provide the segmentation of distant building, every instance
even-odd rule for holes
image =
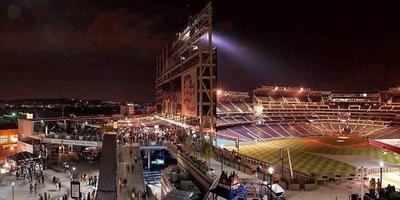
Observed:
[[[0,130],[0,147],[1,149],[13,147],[18,143],[18,129],[3,129],[5,130]]]
[[[120,108],[120,114],[124,115],[125,116],[130,116],[135,114],[135,104],[128,104],[126,105],[121,105]]]

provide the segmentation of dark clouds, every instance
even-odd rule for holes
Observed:
[[[167,41],[174,37],[176,31],[182,28],[187,21],[187,16],[197,12],[206,4],[205,0],[186,0],[174,1],[156,0],[149,2],[122,0],[109,1],[71,0],[67,1],[51,0],[2,0],[0,4],[0,87],[1,99],[67,97],[112,100],[154,100],[155,53]],[[218,60],[219,68],[218,81],[222,87],[249,91],[261,85],[282,85],[354,90],[363,89],[382,89],[399,83],[400,26],[397,5],[321,3],[293,4],[280,1],[250,1],[242,3],[221,0],[214,2],[214,23],[216,32],[231,39],[232,49],[238,54],[234,55],[220,48]]]
[[[365,2],[361,3],[318,2],[310,3],[305,2],[291,3],[284,1],[261,1],[257,3],[234,4],[228,9],[222,11],[224,16],[232,16],[224,19],[232,22],[231,29],[222,33],[228,36],[235,35],[234,41],[247,47],[250,51],[242,56],[230,55],[220,51],[219,80],[221,87],[244,90],[249,91],[261,85],[281,85],[298,86],[340,90],[372,90],[383,89],[400,84],[400,62],[398,56],[400,49],[400,19],[397,10],[398,4],[369,3]],[[253,56],[252,62],[245,65],[235,60],[245,60],[246,56]],[[242,10],[252,10],[243,14]]]
[[[120,6],[116,4],[94,4],[89,1],[73,1],[65,2],[49,0],[45,1],[10,1],[0,3],[3,11],[0,22],[0,79],[0,90],[4,95],[1,99],[30,98],[55,98],[59,97],[92,98],[118,100],[136,100],[141,101],[154,99],[154,57],[157,50],[169,36],[170,32],[163,32],[163,26],[162,13],[151,15],[146,14],[132,6]]]

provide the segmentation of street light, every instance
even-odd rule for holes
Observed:
[[[269,198],[267,199],[272,199],[272,175],[274,171],[274,169],[271,165],[268,169],[268,171],[270,175],[270,185]]]
[[[379,164],[380,166],[380,175],[381,185],[383,185],[383,180],[382,175],[384,164],[381,160]]]
[[[15,183],[13,181],[12,183],[12,200],[14,200],[14,187]]]
[[[71,172],[72,176],[72,181],[79,180],[76,172],[76,168],[74,165],[72,168],[72,174]]]

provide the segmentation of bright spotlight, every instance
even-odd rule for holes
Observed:
[[[256,115],[259,116],[262,114],[263,110],[263,107],[260,103],[260,105],[256,105],[254,106],[254,110]]]
[[[384,165],[384,164],[381,160],[379,164],[382,169]]]
[[[275,86],[274,90],[278,90],[278,88],[279,87]]]
[[[221,89],[217,89],[217,95],[222,95],[223,91]]]
[[[271,165],[268,169],[269,174],[272,175],[274,171],[274,169]]]

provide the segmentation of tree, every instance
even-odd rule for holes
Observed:
[[[213,148],[211,144],[206,142],[203,142],[202,145],[202,151],[201,151],[204,158],[205,156],[206,161],[210,167],[210,161],[212,156],[213,158]]]

